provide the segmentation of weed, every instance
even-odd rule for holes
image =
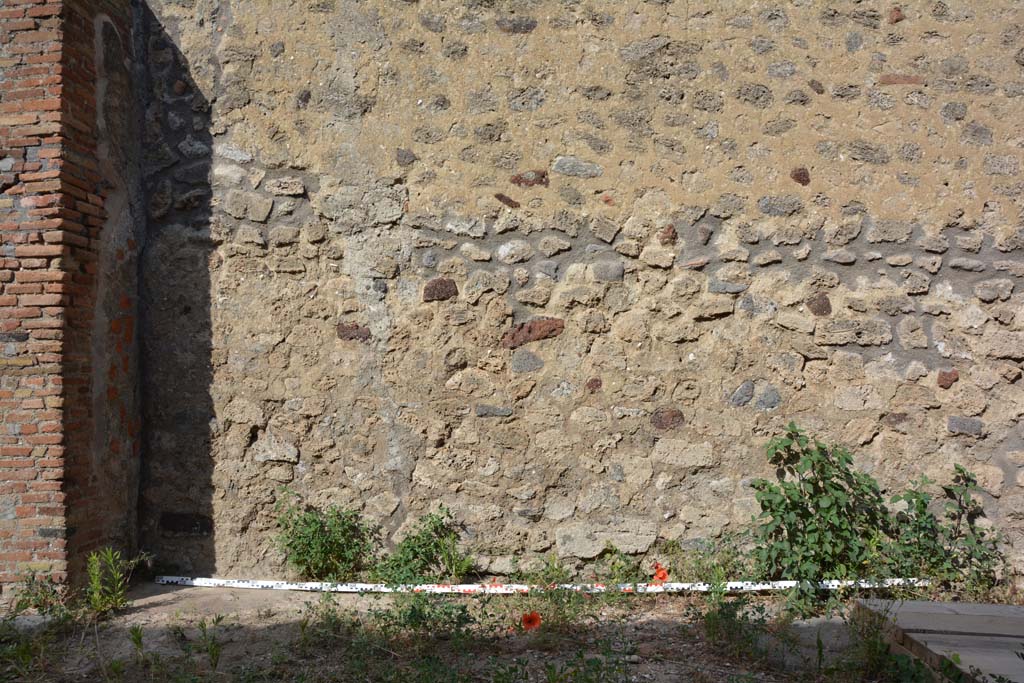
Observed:
[[[599,563],[597,573],[597,580],[609,586],[624,584],[635,584],[649,581],[649,577],[644,571],[641,558],[628,555],[613,545],[609,543],[598,559]]]
[[[767,655],[763,642],[768,630],[768,618],[764,605],[754,605],[746,595],[727,599],[722,591],[713,590],[707,596],[705,609],[702,614],[701,620],[705,636],[710,645],[719,651],[734,657],[747,660],[764,660]]]
[[[441,506],[437,512],[425,515],[418,520],[412,532],[399,542],[394,551],[377,566],[374,573],[377,578],[389,584],[396,585],[443,581],[457,582],[469,574],[473,567],[473,558],[458,548],[459,531],[448,509]]]
[[[384,635],[391,637],[401,634],[409,634],[422,636],[449,637],[462,635],[476,620],[471,614],[465,602],[445,596],[420,593],[401,593],[395,595],[391,606],[385,609],[370,610],[370,616],[373,623]]]
[[[45,668],[47,651],[50,639],[46,633],[36,635],[24,632],[15,627],[11,620],[0,621],[0,680],[9,681],[17,681],[30,680],[33,675]]]
[[[746,580],[754,578],[755,571],[752,565],[750,553],[743,548],[746,540],[742,535],[730,534],[718,539],[702,539],[685,546],[677,540],[669,540],[659,546],[658,553],[664,557],[668,565],[672,581],[687,582],[712,582],[716,580]]]
[[[518,577],[522,582],[535,587],[529,593],[502,600],[497,613],[510,622],[520,623],[522,615],[536,611],[541,618],[542,631],[565,630],[576,626],[585,620],[595,616],[605,596],[555,588],[559,585],[570,583],[574,573],[562,563],[556,555],[551,554],[544,558],[543,563],[534,570],[520,573]],[[484,598],[485,604],[491,604],[491,597]]]
[[[124,680],[125,672],[125,663],[119,659],[113,659],[105,666],[105,678],[109,681],[114,681],[118,682]]]
[[[895,534],[888,553],[894,573],[906,576],[928,576],[947,583],[970,595],[983,595],[995,586],[999,570],[1004,566],[1004,557],[999,548],[999,535],[981,527],[977,522],[985,513],[976,496],[979,492],[975,475],[959,465],[955,465],[952,483],[942,488],[946,501],[942,520],[933,511],[932,496],[922,489],[933,482],[924,478],[915,486],[893,498],[893,503],[905,503],[905,509],[895,513]]]
[[[942,487],[947,502],[942,520],[933,511],[932,497],[923,488],[932,482],[923,479],[889,501],[904,508],[894,512],[887,507],[877,482],[865,473],[854,470],[852,455],[839,445],[829,446],[810,438],[792,422],[783,436],[772,440],[767,447],[768,460],[778,468],[777,483],[761,480],[753,482],[761,512],[755,531],[754,555],[765,576],[804,582],[790,596],[790,605],[801,612],[813,608],[820,598],[813,584],[821,579],[868,579],[895,576],[928,578],[975,596],[992,589],[1005,562],[996,535],[983,528],[977,521],[984,516],[975,475],[956,464],[952,484]]]
[[[518,660],[506,665],[492,665],[489,683],[527,683],[537,680],[547,683],[624,683],[629,680],[626,663],[619,653],[605,647],[601,655],[586,655],[578,652],[572,659],[565,662],[550,662],[545,664],[540,679],[532,678],[524,660]]]
[[[827,667],[820,668],[826,680],[847,681],[876,681],[880,683],[937,683],[932,674],[922,662],[910,656],[891,653],[887,637],[892,629],[885,614],[865,609],[855,609],[847,619],[852,639],[851,648],[843,659]]]
[[[143,637],[144,635],[142,627],[138,625],[132,625],[129,629],[129,637],[135,654],[136,662],[142,664],[145,660]]]
[[[772,440],[767,447],[768,460],[779,469],[780,475],[776,484],[758,479],[753,484],[761,510],[761,523],[754,531],[759,544],[754,551],[759,563],[770,578],[817,582],[823,578],[844,579],[860,577],[865,569],[879,562],[879,529],[883,534],[888,524],[888,514],[878,484],[868,475],[853,469],[851,454],[840,446],[828,446],[810,438],[794,424],[790,423],[784,436]]]
[[[582,653],[577,653],[575,657],[567,662],[560,664],[549,663],[544,668],[545,683],[626,683],[629,679],[627,672],[627,667],[623,659],[615,654],[607,651],[603,656],[586,656]]]
[[[325,593],[315,605],[309,605],[308,613],[305,618],[308,622],[307,632],[311,638],[319,641],[329,638],[338,637],[352,632],[358,621],[351,613],[338,608],[334,598],[331,594]]]
[[[377,543],[376,532],[363,521],[357,511],[331,506],[323,511],[299,504],[295,494],[285,491],[275,509],[280,530],[277,542],[288,563],[297,569],[304,578],[315,580],[342,581],[354,578],[369,565]]]
[[[142,555],[130,560],[124,559],[119,551],[107,547],[89,554],[87,561],[88,584],[86,590],[86,596],[89,607],[95,616],[100,617],[128,606],[127,590],[131,575],[137,565],[145,559]]]
[[[55,581],[52,577],[29,574],[23,578],[18,590],[16,599],[13,606],[13,613],[18,614],[28,610],[33,610],[37,613],[63,623],[74,619],[75,612],[66,586]]]
[[[220,626],[224,619],[223,615],[214,615],[209,625],[204,618],[200,620],[197,626],[200,634],[199,643],[203,651],[206,655],[211,671],[217,672],[223,648],[222,643],[218,640],[216,629]]]
[[[984,529],[976,522],[985,515],[982,506],[975,497],[979,490],[976,476],[959,465],[954,465],[955,472],[952,483],[942,488],[947,500],[945,507],[946,525],[941,529],[944,546],[953,567],[952,578],[962,580],[969,588],[986,590],[996,582],[998,568],[1003,564],[1004,558],[998,546],[999,540],[997,535]]]
[[[492,672],[491,677],[491,683],[529,683],[529,672],[525,662],[521,659],[517,659],[508,664],[498,664],[492,660],[491,663]]]

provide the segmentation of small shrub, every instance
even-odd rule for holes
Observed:
[[[931,481],[924,479],[904,493],[894,497],[892,503],[902,502],[907,507],[894,515],[894,535],[887,552],[894,575],[931,577],[968,593],[979,594],[990,590],[997,582],[999,572],[1005,564],[1005,558],[999,547],[999,535],[982,527],[978,522],[985,514],[976,496],[979,491],[975,475],[959,465],[955,465],[952,483],[941,487],[945,497],[942,519],[932,511],[936,507],[930,494],[923,490]]]
[[[300,505],[295,495],[287,493],[278,503],[276,509],[278,524],[281,530],[277,538],[277,542],[288,563],[297,569],[304,578],[313,580],[344,581],[355,578],[370,562],[376,546],[376,535],[372,528],[362,520],[358,512],[333,506],[320,510]]]
[[[891,498],[892,504],[904,503],[906,508],[895,513],[890,552],[886,558],[889,566],[889,573],[894,576],[913,577],[923,576],[950,575],[953,568],[945,551],[941,520],[932,512],[932,496],[923,489],[933,482],[923,476],[905,491]]]
[[[374,572],[377,578],[389,584],[400,585],[444,581],[458,582],[470,573],[473,567],[473,558],[458,548],[459,532],[449,511],[441,506],[438,511],[421,517],[410,534],[400,541],[392,553],[379,563]]]

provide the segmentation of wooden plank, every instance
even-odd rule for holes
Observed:
[[[959,661],[959,667],[965,674],[964,680],[971,681],[976,680],[968,674],[973,667],[991,676],[1002,676],[1012,681],[1024,683],[1024,660],[1015,653],[1024,651],[1024,607],[973,603],[943,603],[920,601],[904,601],[860,600],[856,606],[884,617],[892,627],[887,629],[887,638],[893,645],[912,654],[934,670],[942,670],[945,661],[951,662],[955,654]]]

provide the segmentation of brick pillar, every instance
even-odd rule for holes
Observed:
[[[93,462],[109,454],[96,452],[94,351],[109,341],[94,334],[99,276],[98,254],[102,248],[108,196],[117,184],[102,176],[98,154],[97,71],[103,40],[97,41],[96,18],[100,12],[110,15],[109,25],[128,40],[130,19],[127,0],[0,0],[0,289],[0,557],[0,584],[9,584],[28,571],[66,580],[81,565],[84,553],[103,544],[131,545],[134,522],[122,519],[129,511],[103,503],[104,484],[120,501],[126,481],[99,482]]]

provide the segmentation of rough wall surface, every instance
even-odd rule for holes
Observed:
[[[3,244],[0,256],[0,460],[0,582],[6,586],[29,572],[75,578],[87,552],[105,544],[130,548],[135,544],[138,447],[139,420],[137,406],[134,343],[109,334],[105,326],[134,312],[137,273],[129,257],[130,234],[143,225],[126,210],[128,196],[139,197],[137,173],[123,158],[132,136],[130,60],[131,14],[123,0],[8,0],[0,3],[0,229]]]
[[[512,555],[549,552],[587,561],[608,543],[643,553],[659,538],[696,539],[745,525],[756,510],[750,479],[768,474],[762,444],[789,419],[856,449],[859,464],[892,487],[923,474],[944,481],[957,461],[979,473],[994,521],[1008,531],[1019,562],[1024,519],[1021,363],[1024,358],[1024,175],[1024,4],[1013,0],[969,2],[672,2],[285,0],[152,2],[144,31],[150,69],[143,148],[150,223],[142,265],[145,444],[141,529],[143,543],[180,571],[237,576],[285,573],[271,542],[277,489],[287,485],[314,503],[356,506],[392,534],[440,501],[466,523],[484,570],[507,572]]]
[[[138,474],[141,449],[141,421],[138,395],[138,347],[135,337],[138,278],[137,253],[145,225],[137,158],[139,136],[132,73],[132,14],[129,0],[67,0],[64,12],[63,64],[65,69],[63,126],[65,169],[62,175],[69,218],[86,225],[85,242],[65,265],[77,282],[65,323],[66,463],[63,483],[67,496],[68,551],[72,578],[80,576],[87,553],[107,545],[130,552],[136,547]]]

